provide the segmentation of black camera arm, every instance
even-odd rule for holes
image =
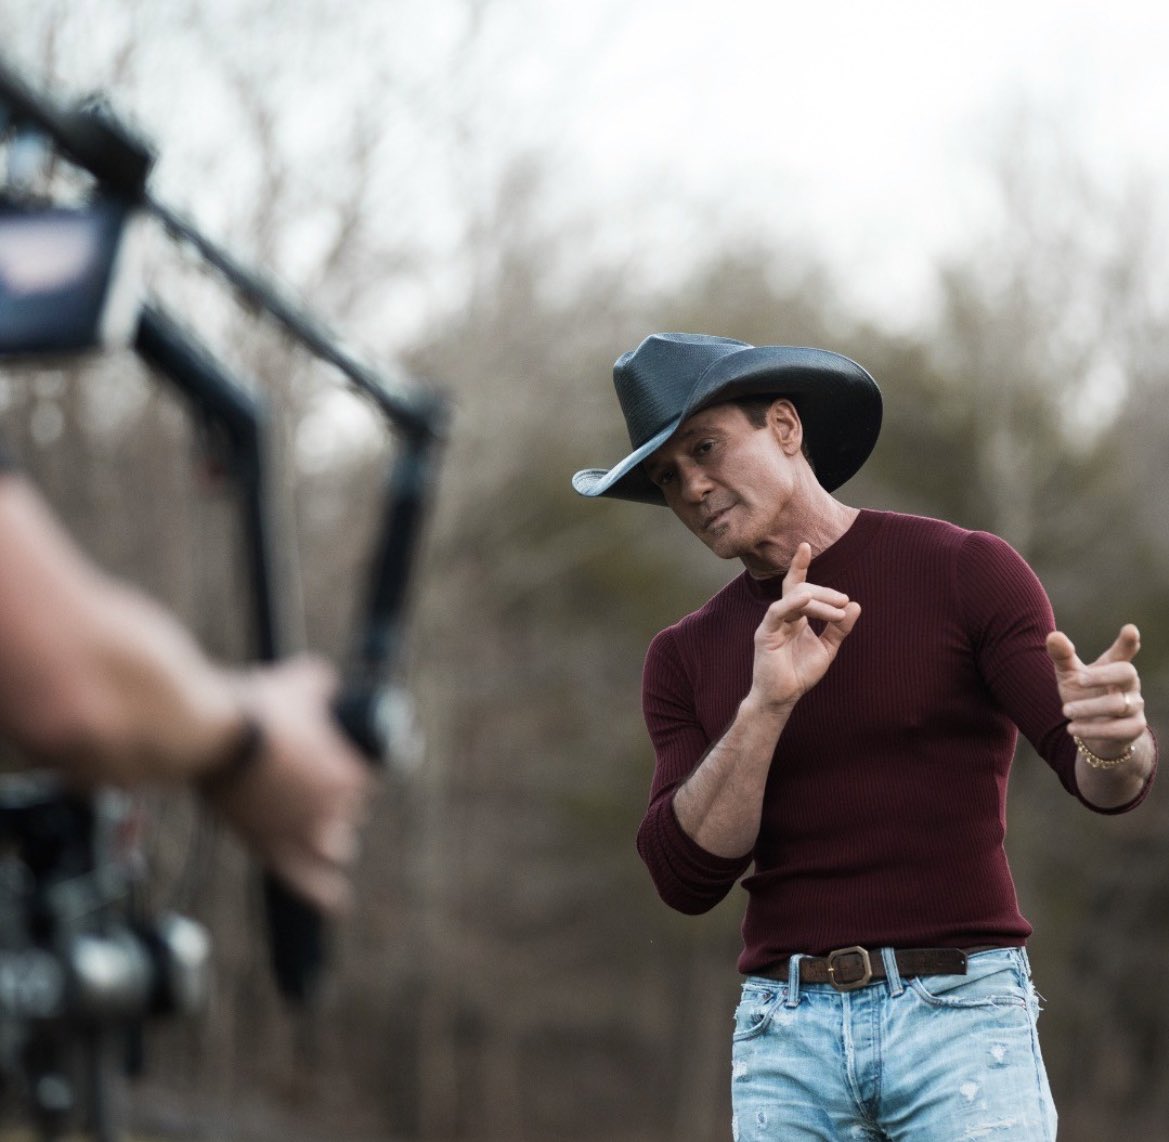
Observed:
[[[400,732],[401,706],[395,684],[401,653],[408,591],[435,474],[434,437],[407,434],[387,472],[381,524],[368,565],[367,597],[335,707],[335,716],[353,742],[373,764],[385,763]],[[272,544],[265,478],[263,404],[240,385],[192,336],[156,305],[148,304],[142,310],[134,342],[135,351],[179,388],[205,426],[240,494],[249,564],[256,649],[260,660],[275,661],[284,651],[272,574]],[[297,1002],[312,999],[326,959],[323,925],[315,912],[270,875],[264,885],[272,968],[281,993]]]
[[[145,196],[147,179],[156,157],[152,147],[113,119],[91,108],[62,108],[27,85],[19,75],[0,58],[0,129],[10,122],[30,128],[52,142],[53,146],[75,165],[89,172],[107,191],[125,199],[139,201]]]
[[[170,382],[185,399],[203,431],[204,442],[239,491],[250,583],[255,654],[263,661],[275,661],[284,653],[273,588],[273,555],[264,452],[265,409],[261,399],[248,391],[156,302],[142,306],[132,344],[137,354]]]

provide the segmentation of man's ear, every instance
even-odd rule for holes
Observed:
[[[768,424],[786,454],[793,455],[801,451],[803,443],[803,429],[799,414],[792,402],[786,398],[778,398],[771,405],[768,414]]]

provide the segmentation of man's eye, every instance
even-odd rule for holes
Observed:
[[[671,481],[673,477],[673,471],[660,471],[653,480],[659,487],[663,487]]]
[[[714,441],[707,440],[698,444],[694,454],[697,456],[702,456],[707,454],[714,448]]]

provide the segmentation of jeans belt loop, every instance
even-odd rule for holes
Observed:
[[[788,993],[785,1002],[785,1006],[793,1009],[798,1006],[800,998],[800,961],[806,957],[801,954],[795,954],[790,957],[788,968]]]
[[[896,960],[896,954],[893,948],[886,946],[881,948],[881,956],[885,971],[886,979],[891,996],[898,997],[905,991],[905,985],[900,973]]]

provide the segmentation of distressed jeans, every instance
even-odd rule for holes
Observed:
[[[1025,950],[1010,947],[971,954],[966,975],[900,978],[891,952],[881,951],[888,978],[853,991],[839,992],[829,984],[800,984],[794,965],[786,982],[748,976],[735,1017],[732,1078],[733,1142],[794,1142],[806,1140],[876,1142],[961,1142],[973,1139],[1008,1142],[1053,1142],[1057,1120],[1036,1034],[1038,1003]]]

